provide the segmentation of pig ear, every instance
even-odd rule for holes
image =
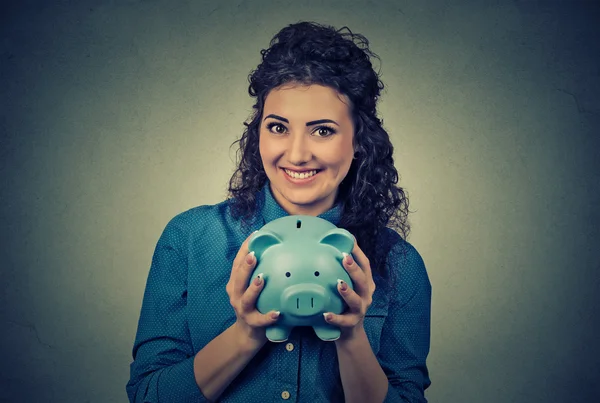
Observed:
[[[267,230],[260,230],[254,234],[249,242],[249,250],[254,251],[256,256],[257,260],[261,258],[262,254],[270,247],[274,245],[278,244],[282,242],[275,234]]]
[[[326,233],[320,241],[320,243],[329,245],[334,247],[340,251],[350,254],[354,246],[355,239],[351,233],[344,229],[337,228],[331,230]]]

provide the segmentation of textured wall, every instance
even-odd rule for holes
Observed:
[[[383,61],[382,72],[387,88],[379,109],[395,145],[397,166],[411,197],[414,229],[410,240],[423,255],[433,285],[432,342],[429,363],[433,384],[427,393],[431,402],[588,402],[600,397],[600,365],[598,292],[600,287],[600,147],[599,8],[594,1],[289,1],[83,1],[20,1],[0,9],[0,235],[2,241],[0,291],[0,402],[126,402],[125,386],[142,295],[153,249],[165,224],[174,215],[193,206],[221,201],[234,164],[229,146],[241,132],[252,103],[247,94],[247,76],[272,35],[284,25],[303,19],[350,27],[366,35]]]

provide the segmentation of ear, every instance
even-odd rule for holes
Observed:
[[[336,228],[327,232],[319,242],[322,244],[326,244],[334,247],[341,252],[349,253],[353,250],[355,239],[353,235],[345,229],[340,228]]]
[[[275,234],[267,230],[260,230],[252,236],[249,242],[249,250],[255,252],[255,255],[258,261],[267,249],[272,246],[278,244],[282,242]]]

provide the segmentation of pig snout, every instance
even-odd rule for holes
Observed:
[[[319,314],[323,312],[330,298],[326,290],[323,286],[315,284],[296,284],[285,289],[281,296],[281,310],[286,313],[296,316],[305,317]]]

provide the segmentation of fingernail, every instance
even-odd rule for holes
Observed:
[[[353,261],[352,256],[344,252],[342,253],[344,262],[348,265],[352,264]]]
[[[271,317],[274,319],[277,319],[280,315],[280,311],[276,311],[271,313]]]
[[[262,282],[262,279],[260,274],[254,279],[254,283],[256,286],[260,286]]]
[[[252,264],[254,263],[255,259],[255,252],[253,251],[249,253],[246,258],[246,262],[251,265]]]
[[[331,320],[332,316],[331,313],[326,313],[328,312],[324,313],[323,312],[324,318],[327,321]]]
[[[337,280],[337,281],[340,288],[343,291],[347,290],[348,286],[347,287],[347,283],[340,279]]]

